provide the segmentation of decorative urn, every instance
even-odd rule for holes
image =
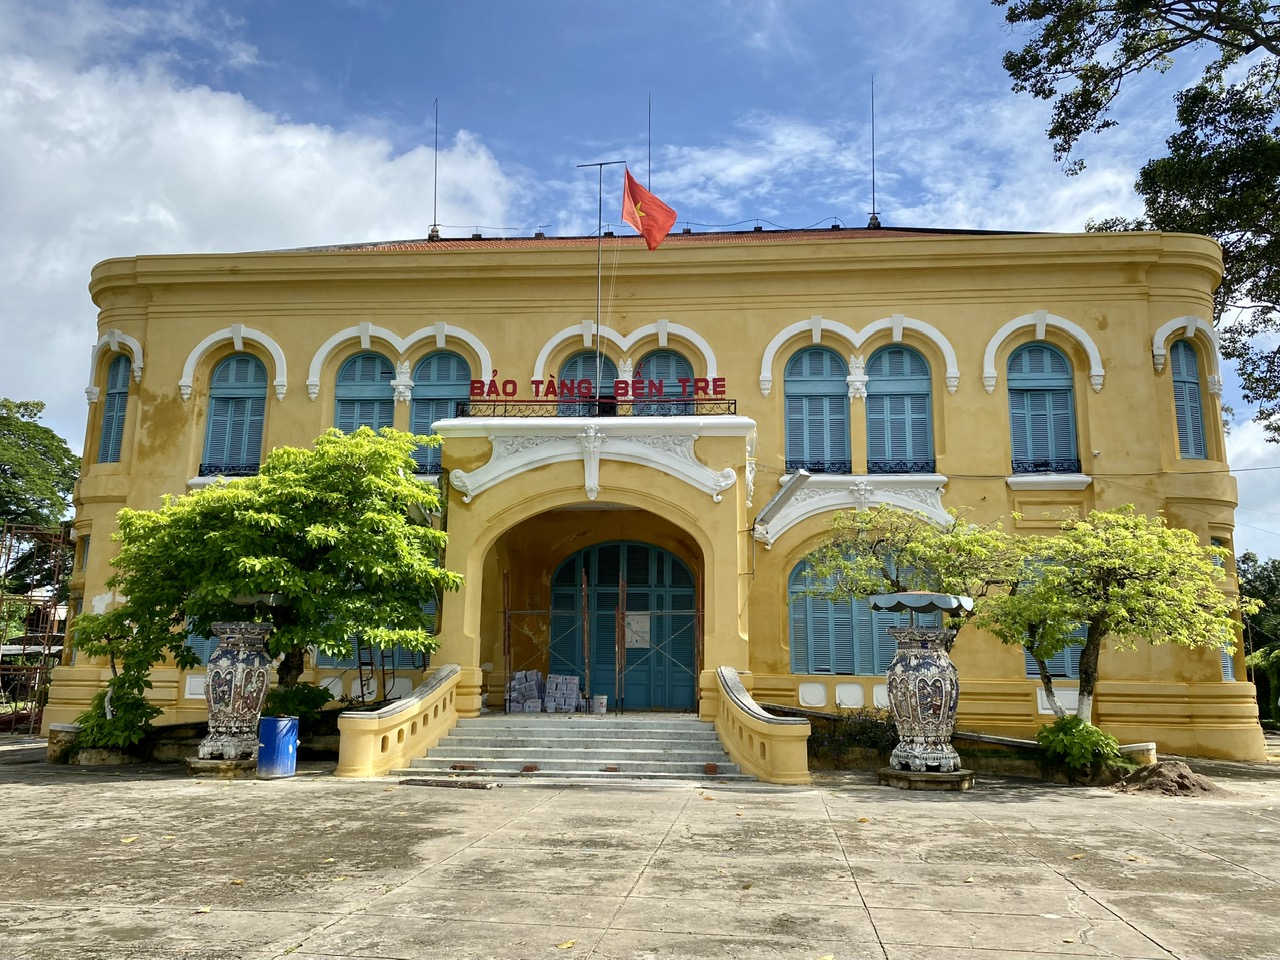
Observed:
[[[205,692],[208,709],[208,734],[198,747],[198,758],[202,760],[243,760],[256,758],[259,740],[258,731],[260,715],[269,684],[271,659],[265,650],[265,640],[272,627],[268,622],[219,622],[211,625],[220,640],[207,665]]]
[[[956,631],[939,628],[923,628],[916,625],[916,615],[934,613],[950,614],[973,611],[972,598],[929,592],[903,592],[871,596],[868,600],[873,610],[911,613],[911,626],[889,629],[897,644],[897,651],[887,673],[887,693],[890,707],[900,739],[890,758],[890,766],[901,771],[952,773],[960,769],[960,758],[951,743],[959,692],[958,673],[948,654]]]

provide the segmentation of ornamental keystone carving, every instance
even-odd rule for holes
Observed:
[[[850,373],[846,379],[849,389],[849,399],[865,399],[867,395],[867,383],[869,379],[865,371],[865,361],[863,355],[850,355]]]
[[[411,378],[410,361],[403,360],[395,363],[395,378],[391,382],[394,392],[394,403],[407,403],[411,402],[414,383]]]

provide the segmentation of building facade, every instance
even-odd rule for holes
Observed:
[[[444,436],[444,446],[420,450],[419,469],[442,482],[448,565],[466,579],[439,607],[437,663],[460,664],[459,709],[502,708],[506,675],[520,669],[572,675],[628,709],[717,711],[714,669],[734,666],[757,700],[824,710],[882,704],[893,617],[811,596],[806,562],[838,509],[886,504],[942,520],[952,506],[1030,536],[1052,531],[1063,515],[1131,503],[1230,549],[1237,489],[1226,462],[1211,295],[1221,276],[1220,250],[1206,238],[1156,233],[1057,235],[839,229],[672,236],[652,254],[635,238],[549,238],[418,241],[264,253],[131,257],[97,265],[89,289],[101,313],[90,373],[85,465],[77,496],[76,603],[106,610],[116,510],[147,507],[216,478],[253,472],[271,447],[308,444],[327,427],[387,426]],[[1134,652],[1103,651],[1094,720],[1125,742],[1155,740],[1164,751],[1226,757],[1261,758],[1264,744],[1240,655],[1142,645]],[[961,674],[960,729],[1029,736],[1049,715],[1023,652],[967,628],[952,653]],[[349,661],[321,660],[309,675],[346,695],[359,685],[406,690],[422,676],[423,663],[395,654],[392,673],[372,677],[355,650]],[[108,676],[107,665],[80,658],[57,669],[48,720],[73,720]],[[156,668],[154,696],[175,719],[203,716],[201,672]],[[1052,665],[1069,698],[1076,664],[1070,650]]]

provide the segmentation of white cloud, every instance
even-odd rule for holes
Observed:
[[[426,147],[395,155],[386,138],[282,121],[236,95],[183,84],[161,64],[84,66],[75,54],[83,37],[77,35],[39,56],[0,51],[0,259],[0,325],[10,361],[0,373],[0,395],[47,400],[46,422],[79,448],[85,415],[83,394],[88,348],[95,338],[96,310],[85,290],[93,263],[106,258],[156,252],[264,249],[426,235],[432,219],[432,155]],[[517,186],[477,137],[462,131],[442,153],[440,171],[441,223],[506,224]],[[80,33],[95,38],[112,36],[113,20],[89,16]],[[99,4],[75,4],[76,9],[102,13]],[[14,28],[12,10],[0,27]],[[32,27],[30,50],[42,33]],[[236,46],[219,39],[218,50]]]

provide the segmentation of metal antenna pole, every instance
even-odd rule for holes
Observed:
[[[598,215],[597,238],[597,277],[595,334],[596,356],[594,390],[594,398],[596,402],[596,415],[599,416],[600,381],[602,374],[602,355],[600,334],[602,299],[602,250],[603,228],[602,216],[603,206],[602,181],[603,167],[607,165],[625,164],[626,160],[577,164],[578,168],[595,166],[598,170]]]

